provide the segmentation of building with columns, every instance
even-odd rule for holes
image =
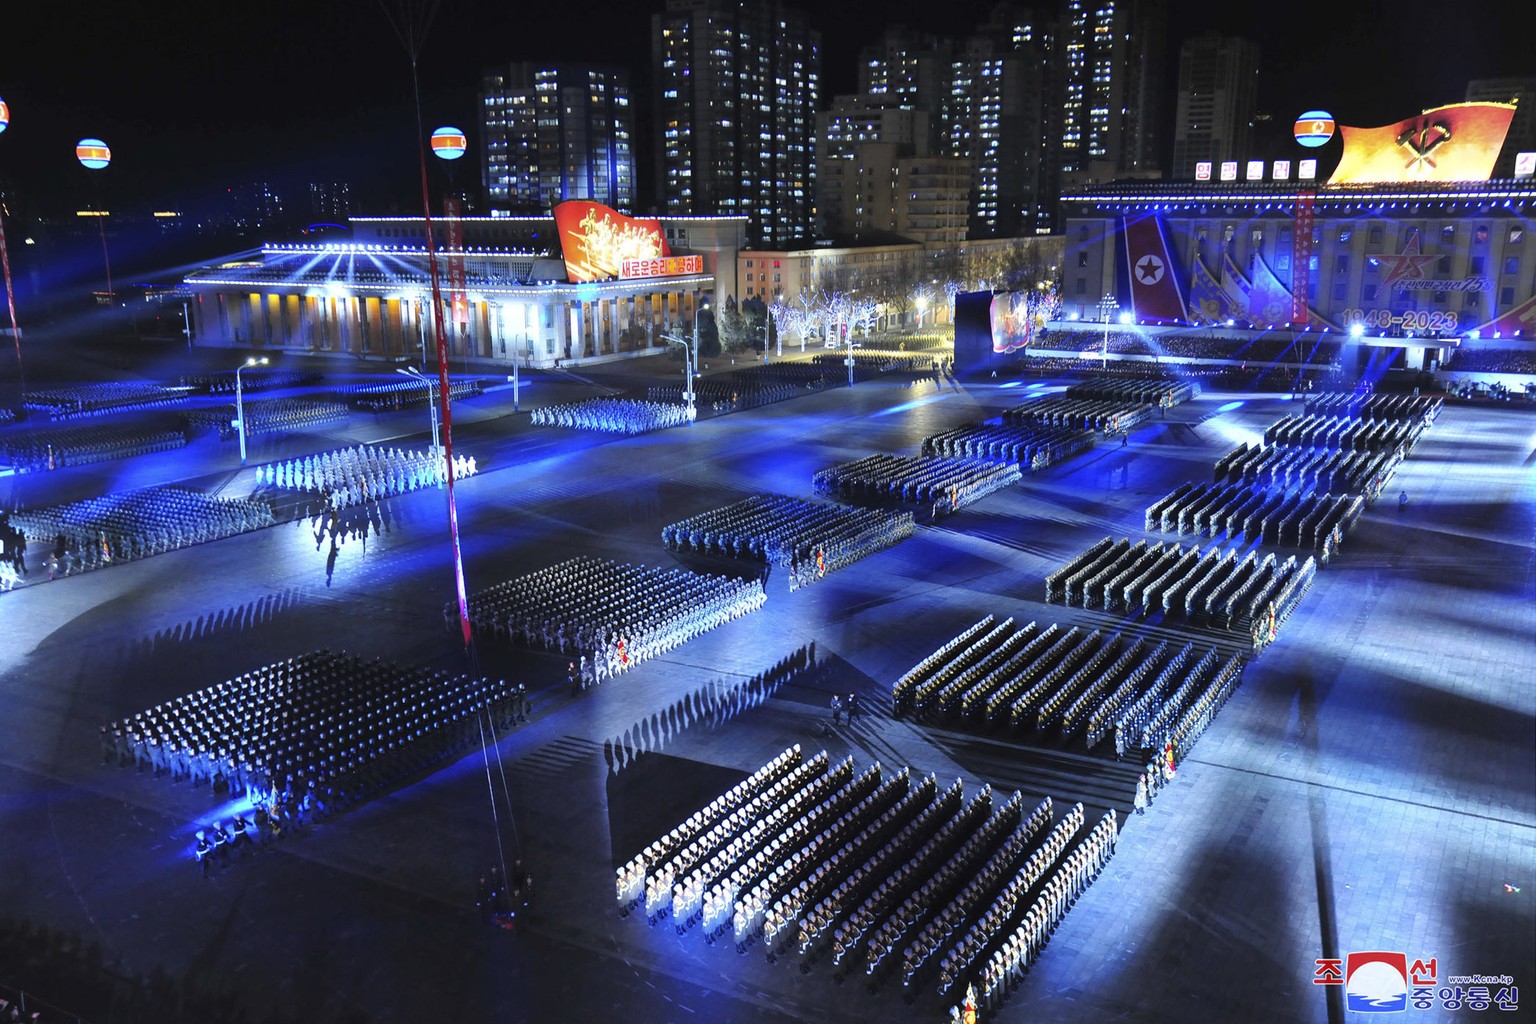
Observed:
[[[459,218],[460,252],[448,253],[442,224],[434,224],[442,302],[452,358],[538,366],[645,355],[664,345],[656,335],[691,326],[699,302],[717,302],[736,291],[737,255],[745,233],[746,217],[667,217],[661,222],[673,254],[698,256],[699,273],[571,283],[559,254],[553,217]],[[431,291],[423,220],[418,217],[352,218],[350,241],[266,245],[259,251],[187,275],[195,345],[413,359],[432,346]],[[451,260],[462,261],[462,277],[451,270]],[[464,282],[456,302],[453,280]]]

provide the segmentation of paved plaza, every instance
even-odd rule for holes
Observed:
[[[827,964],[808,971],[616,911],[613,870],[654,838],[791,745],[980,788],[1121,815],[1119,850],[1001,1010],[982,1020],[1052,1022],[1346,1021],[1342,990],[1314,985],[1315,960],[1370,949],[1438,959],[1440,975],[1513,975],[1522,1001],[1498,1020],[1536,1020],[1536,417],[1510,408],[1447,406],[1221,713],[1144,816],[1131,814],[1136,764],[891,717],[891,682],[982,616],[1122,628],[1148,638],[1199,636],[1236,651],[1236,635],[1044,602],[1044,577],[1102,537],[1142,539],[1145,507],[1185,481],[1209,481],[1214,460],[1298,406],[1283,396],[1209,393],[1137,428],[1127,446],[1107,445],[1035,474],[803,590],[770,572],[767,605],[579,695],[566,686],[564,657],[483,639],[467,661],[442,616],[454,586],[442,490],[389,497],[385,533],[345,542],[331,561],[307,519],[51,582],[40,572],[0,600],[0,896],[8,921],[76,936],[122,975],[165,974],[261,1021],[944,1021],[957,997],[835,981]],[[1062,389],[1064,380],[877,380],[630,439],[531,427],[527,404],[569,401],[677,370],[669,363],[533,379],[518,415],[505,388],[455,405],[455,447],[475,456],[481,471],[457,488],[466,577],[471,591],[583,554],[656,566],[721,569],[666,552],[661,527],[760,492],[809,497],[816,470],[876,452],[914,453],[924,437]],[[533,695],[532,721],[423,779],[343,812],[202,879],[190,852],[195,830],[228,810],[223,795],[101,763],[97,728],[109,721],[299,653],[323,647],[526,682]],[[6,508],[178,480],[233,498],[257,486],[230,444],[202,437],[184,450],[0,481]],[[426,413],[420,411],[353,416],[316,433],[253,440],[251,464],[368,440],[425,445]],[[511,930],[484,925],[474,907],[475,881],[498,858],[497,834],[534,874],[536,897]],[[822,668],[718,715],[700,716],[695,695],[730,692],[812,642]],[[857,691],[872,713],[828,732],[830,696]]]

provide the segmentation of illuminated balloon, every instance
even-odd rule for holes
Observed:
[[[431,147],[434,154],[445,160],[455,160],[464,156],[467,150],[467,138],[462,131],[454,127],[445,126],[435,130],[431,138]]]
[[[77,143],[75,150],[77,158],[86,169],[97,170],[106,168],[111,163],[111,153],[109,147],[101,140],[93,138],[86,138]]]
[[[0,99],[0,133],[4,132],[9,122],[9,111],[8,106],[3,99]]]
[[[1300,145],[1310,148],[1321,147],[1331,139],[1335,131],[1335,123],[1333,115],[1325,111],[1313,110],[1300,115],[1294,124],[1294,136]]]

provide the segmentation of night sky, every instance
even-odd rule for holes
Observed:
[[[509,60],[593,60],[642,68],[648,63],[650,14],[665,1],[515,4],[502,0],[267,0],[258,4],[171,0],[30,0],[7,5],[0,34],[0,95],[11,107],[11,127],[0,136],[0,176],[38,206],[98,194],[108,204],[184,207],[238,180],[343,180],[352,182],[360,204],[372,211],[412,201],[416,178],[409,60],[385,9],[436,10],[420,54],[425,127],[454,123],[475,137],[476,89],[481,70]],[[1314,106],[1331,110],[1342,123],[1369,125],[1391,122],[1425,107],[1462,99],[1467,78],[1536,74],[1536,59],[1520,53],[1516,3],[1487,0],[1258,4],[1169,0],[1169,92],[1180,41],[1210,28],[1257,38],[1263,47],[1260,106],[1282,121]],[[892,21],[959,36],[973,28],[990,5],[883,0],[840,0],[808,6],[824,34],[825,95],[854,90],[857,49]],[[104,138],[113,150],[113,166],[94,176],[74,162],[73,143],[84,135]],[[475,187],[477,170],[468,158],[455,170],[460,188]]]

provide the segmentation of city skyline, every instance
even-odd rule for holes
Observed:
[[[254,24],[178,1],[163,6],[160,18],[148,20],[82,0],[66,0],[12,15],[0,92],[11,108],[11,126],[0,138],[0,179],[40,206],[76,200],[147,206],[184,204],[241,181],[349,180],[359,207],[409,206],[416,178],[409,61],[381,6],[350,4],[315,9],[279,0]],[[1208,30],[1253,37],[1262,44],[1258,108],[1280,121],[1320,105],[1348,124],[1386,123],[1423,107],[1461,100],[1468,79],[1529,74],[1511,33],[1491,31],[1512,5],[1486,0],[1459,6],[1456,19],[1440,18],[1438,5],[1411,3],[1384,20],[1367,10],[1341,12],[1312,3],[1262,13],[1205,2],[1170,4],[1166,40],[1171,70],[1183,41]],[[570,15],[542,9],[513,15],[488,3],[471,0],[440,7],[421,52],[422,115],[428,127],[455,123],[478,148],[477,85],[486,69],[514,60],[604,62],[649,73],[649,19],[666,5],[589,4],[576,32]],[[830,9],[803,8],[823,37],[821,107],[857,87],[857,52],[896,22],[962,39],[990,10],[980,5],[957,14],[904,0],[884,4],[855,0]],[[95,177],[73,162],[73,143],[84,136],[102,137],[113,150],[114,166]],[[1173,107],[1167,102],[1158,134],[1171,139]],[[1436,42],[1432,57],[1417,40],[1430,25]],[[477,187],[466,166],[451,187]],[[650,136],[649,111],[643,110],[636,136]],[[240,45],[208,45],[217,38],[240,38]]]

